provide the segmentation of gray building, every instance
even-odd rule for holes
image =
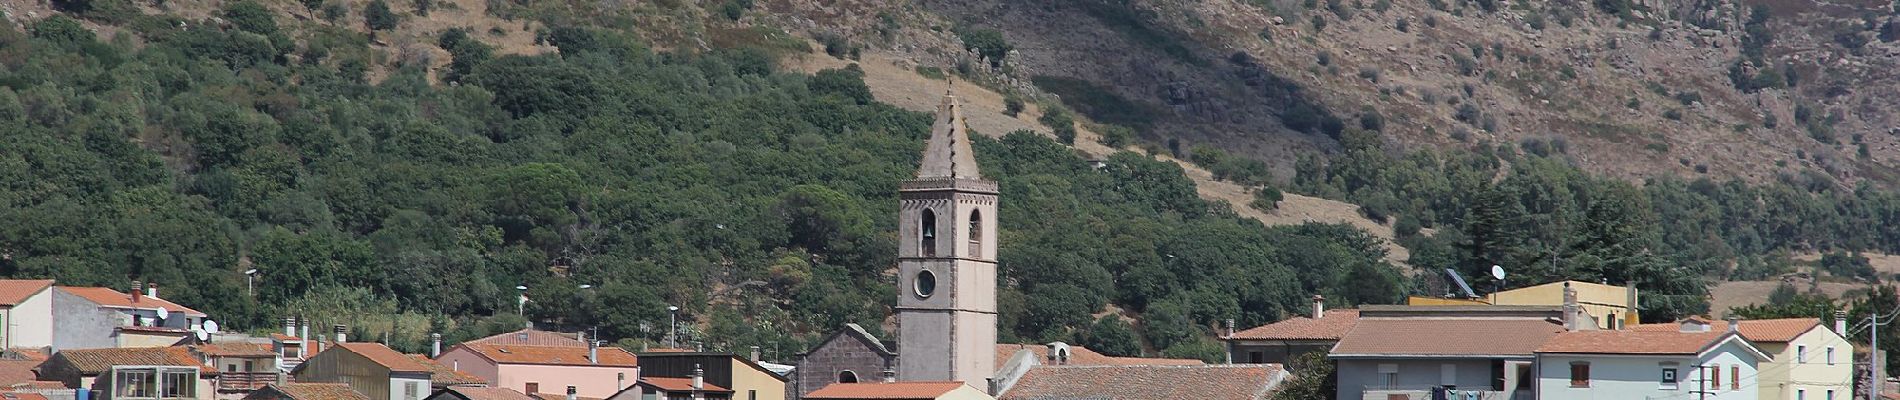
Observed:
[[[1535,306],[1367,306],[1361,308],[1357,325],[1334,346],[1329,357],[1337,363],[1337,400],[1386,399],[1398,396],[1426,399],[1435,387],[1450,387],[1462,391],[1480,391],[1482,398],[1529,399],[1534,382],[1533,363],[1536,349],[1552,337],[1567,330],[1563,308]]]
[[[856,324],[846,324],[846,328],[832,334],[808,352],[801,355],[792,378],[793,388],[789,397],[798,398],[834,383],[876,382],[882,380],[885,371],[895,372],[898,361],[897,353],[890,350],[895,344],[881,341]]]
[[[145,347],[168,346],[190,336],[190,328],[202,324],[207,314],[158,298],[157,285],[143,286],[135,282],[133,290],[127,293],[101,287],[54,287],[52,301],[54,350],[126,347]]]

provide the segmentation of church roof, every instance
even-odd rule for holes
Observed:
[[[874,336],[857,324],[853,323],[846,323],[845,328],[833,333],[828,337],[818,342],[817,346],[811,348],[816,349],[820,348],[842,336],[850,336],[855,338],[866,344],[866,346],[883,356],[895,356],[897,352],[890,350],[889,345]]]
[[[917,175],[918,179],[935,178],[949,178],[982,179],[975,161],[960,103],[954,95],[947,92],[938,108],[935,122]]]

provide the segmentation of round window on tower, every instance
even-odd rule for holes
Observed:
[[[918,272],[914,280],[914,290],[919,297],[927,298],[934,294],[936,283],[934,273],[927,270]]]

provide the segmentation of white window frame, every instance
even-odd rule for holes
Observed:
[[[1661,367],[1659,377],[1659,388],[1663,390],[1678,390],[1680,386],[1679,383],[1681,380],[1680,369],[1673,365],[1665,365]]]
[[[1376,369],[1380,375],[1379,383],[1384,387],[1391,388],[1397,386],[1398,364],[1379,364]]]

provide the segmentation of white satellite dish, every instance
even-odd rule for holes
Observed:
[[[198,327],[192,327],[191,331],[199,341],[203,342],[209,340],[209,334],[200,328]]]
[[[1505,271],[1502,267],[1498,265],[1494,265],[1491,269],[1491,275],[1496,279],[1501,280],[1505,279],[1506,275]]]
[[[203,330],[208,333],[215,334],[219,332],[218,324],[214,321],[208,319],[203,322]]]
[[[159,319],[167,319],[169,316],[169,311],[162,307],[156,309],[156,314]]]

